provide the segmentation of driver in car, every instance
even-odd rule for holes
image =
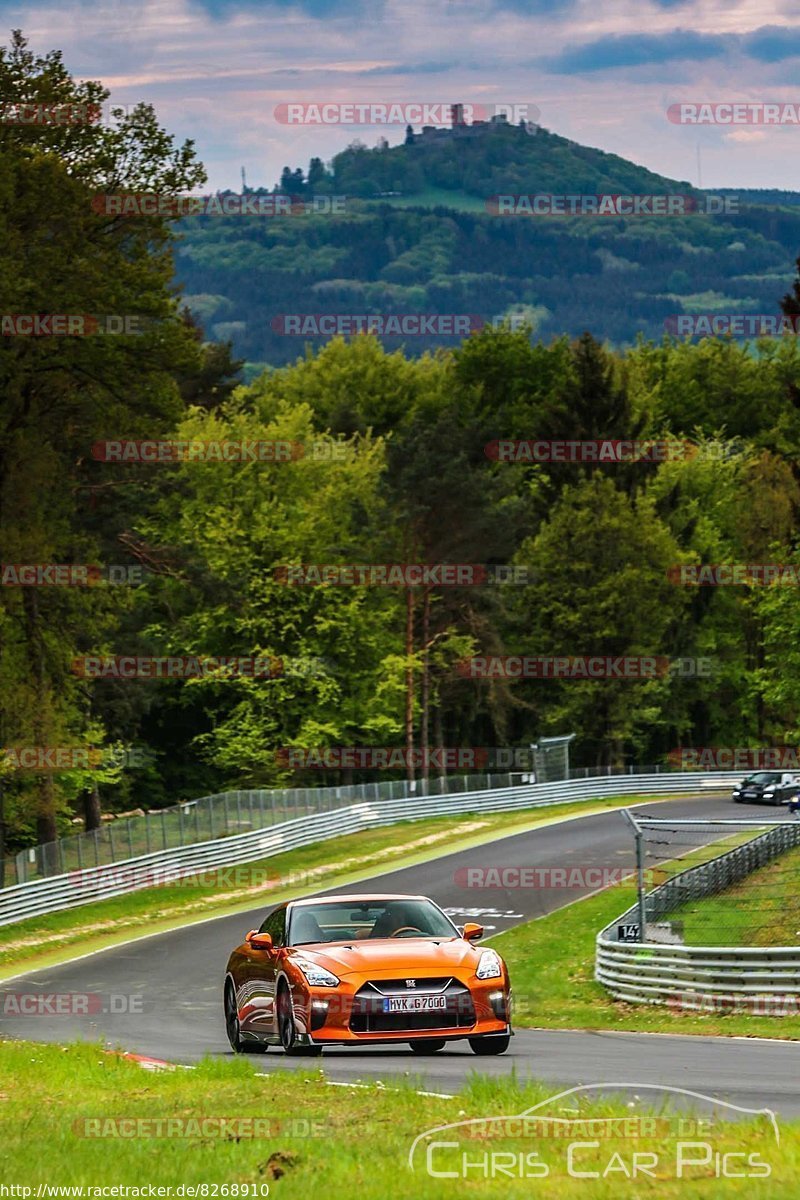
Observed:
[[[378,918],[375,923],[370,934],[370,938],[390,938],[401,929],[409,927],[415,928],[415,918],[409,909],[403,905],[393,904],[388,906]]]

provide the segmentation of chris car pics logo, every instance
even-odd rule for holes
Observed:
[[[443,1180],[464,1180],[478,1185],[487,1180],[525,1179],[535,1195],[536,1181],[602,1180],[612,1184],[633,1181],[648,1188],[667,1179],[686,1181],[697,1179],[766,1179],[772,1175],[770,1151],[781,1142],[774,1110],[745,1108],[700,1092],[659,1084],[642,1084],[629,1081],[587,1084],[565,1090],[519,1113],[493,1115],[460,1120],[424,1130],[411,1143],[406,1164],[411,1172]],[[621,1116],[595,1115],[594,1106],[586,1107],[584,1093],[635,1093],[633,1102],[621,1103]],[[764,1120],[758,1141],[736,1134],[740,1115]],[[682,1098],[676,1112],[663,1108],[664,1093]],[[634,1110],[644,1096],[654,1106],[638,1113]],[[701,1105],[713,1115],[697,1112]],[[558,1193],[542,1190],[542,1196]]]

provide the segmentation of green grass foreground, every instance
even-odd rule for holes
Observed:
[[[174,883],[151,887],[101,901],[4,926],[0,931],[0,979],[28,965],[39,967],[68,959],[73,948],[77,954],[105,948],[140,934],[159,932],[210,916],[270,906],[286,898],[349,882],[356,883],[388,868],[397,869],[483,843],[487,839],[530,829],[572,816],[585,815],[660,797],[601,798],[503,813],[482,813],[421,819],[347,835],[243,865],[188,877]],[[118,864],[121,873],[128,869],[125,862]]]
[[[491,942],[509,965],[514,999],[514,1026],[519,1027],[632,1031],[683,1034],[727,1035],[800,1039],[800,1016],[769,1016],[730,1012],[685,1012],[659,1005],[631,1004],[613,999],[603,986],[594,981],[595,943],[597,934],[634,904],[637,896],[632,878],[546,916],[492,937]],[[691,853],[693,866],[720,853],[720,843]],[[684,868],[684,860],[677,860],[660,866],[674,873]],[[735,835],[722,841],[724,846],[738,844],[745,835]],[[724,911],[724,895],[714,900]]]
[[[512,1076],[497,1080],[476,1077],[457,1097],[443,1098],[416,1094],[413,1079],[400,1088],[331,1086],[314,1070],[256,1075],[250,1059],[206,1060],[192,1070],[152,1073],[89,1044],[60,1047],[0,1041],[0,1136],[3,1184],[30,1188],[34,1198],[38,1187],[145,1187],[149,1184],[175,1189],[208,1185],[204,1196],[269,1196],[303,1200],[315,1195],[357,1195],[360,1200],[453,1200],[454,1196],[591,1198],[662,1197],[688,1200],[739,1195],[779,1198],[796,1196],[800,1156],[800,1124],[778,1121],[779,1145],[769,1118],[761,1115],[699,1128],[688,1110],[679,1112],[655,1092],[655,1099],[563,1097],[544,1106],[537,1114],[582,1121],[616,1117],[635,1121],[574,1154],[574,1170],[597,1171],[597,1179],[575,1178],[567,1170],[567,1144],[592,1139],[586,1126],[552,1126],[521,1129],[493,1124],[436,1134],[436,1140],[456,1142],[456,1147],[431,1149],[431,1165],[436,1172],[456,1171],[456,1177],[434,1178],[426,1170],[426,1142],[419,1143],[411,1170],[408,1154],[417,1135],[441,1125],[469,1119],[511,1117],[553,1097],[562,1089],[537,1084],[520,1087]],[[677,1178],[678,1153],[700,1159],[704,1152],[679,1148],[681,1143],[702,1140],[710,1147],[705,1165],[684,1167],[683,1178]],[[751,1178],[722,1178],[724,1154],[754,1156],[729,1160],[729,1169],[741,1173],[744,1162]],[[634,1154],[657,1156],[643,1161],[652,1173],[630,1178]],[[637,1120],[659,1117],[648,1129]]]

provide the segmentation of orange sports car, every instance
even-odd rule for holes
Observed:
[[[224,1008],[227,1036],[235,1052],[261,1051],[278,1044],[289,1054],[319,1054],[324,1046],[408,1042],[414,1052],[425,1053],[441,1050],[447,1041],[467,1038],[476,1055],[502,1054],[509,1046],[511,994],[507,967],[495,950],[475,947],[484,930],[474,923],[459,930],[434,902],[422,896],[386,895],[353,895],[298,900],[278,905],[230,956],[224,982]]]

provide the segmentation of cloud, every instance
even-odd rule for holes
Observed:
[[[760,62],[769,63],[782,62],[787,59],[800,55],[800,29],[774,26],[764,26],[741,38],[741,47],[744,53]]]
[[[610,35],[563,50],[560,54],[539,60],[539,65],[552,73],[565,74],[581,73],[633,67],[676,60],[706,60],[723,57],[729,50],[733,39],[731,35],[706,34],[683,29],[678,29],[664,34],[644,34]]]
[[[285,11],[288,15],[293,11],[307,14],[318,19],[333,17],[350,16],[356,19],[362,10],[362,4],[352,0],[269,0],[268,7]],[[215,18],[223,18],[247,11],[262,13],[267,6],[263,0],[193,0],[193,7]]]
[[[495,0],[494,8],[519,12],[520,14],[525,15],[532,13],[541,13],[551,18],[558,15],[559,11],[565,15],[569,12],[574,11],[577,5],[577,0]],[[685,0],[676,0],[681,3]]]
[[[725,141],[744,143],[763,142],[767,140],[767,132],[761,129],[738,129],[725,132],[723,138]]]
[[[611,34],[565,49],[558,54],[538,60],[538,65],[555,74],[577,74],[683,61],[705,61],[743,56],[769,65],[800,56],[800,27],[764,26],[745,34],[726,33],[716,34],[679,29],[653,34]],[[663,6],[672,4],[674,0],[656,0]]]
[[[393,63],[377,65],[373,67],[366,68],[353,74],[370,75],[404,75],[441,74],[451,71],[453,67],[452,62],[441,60],[433,62],[409,63]]]

